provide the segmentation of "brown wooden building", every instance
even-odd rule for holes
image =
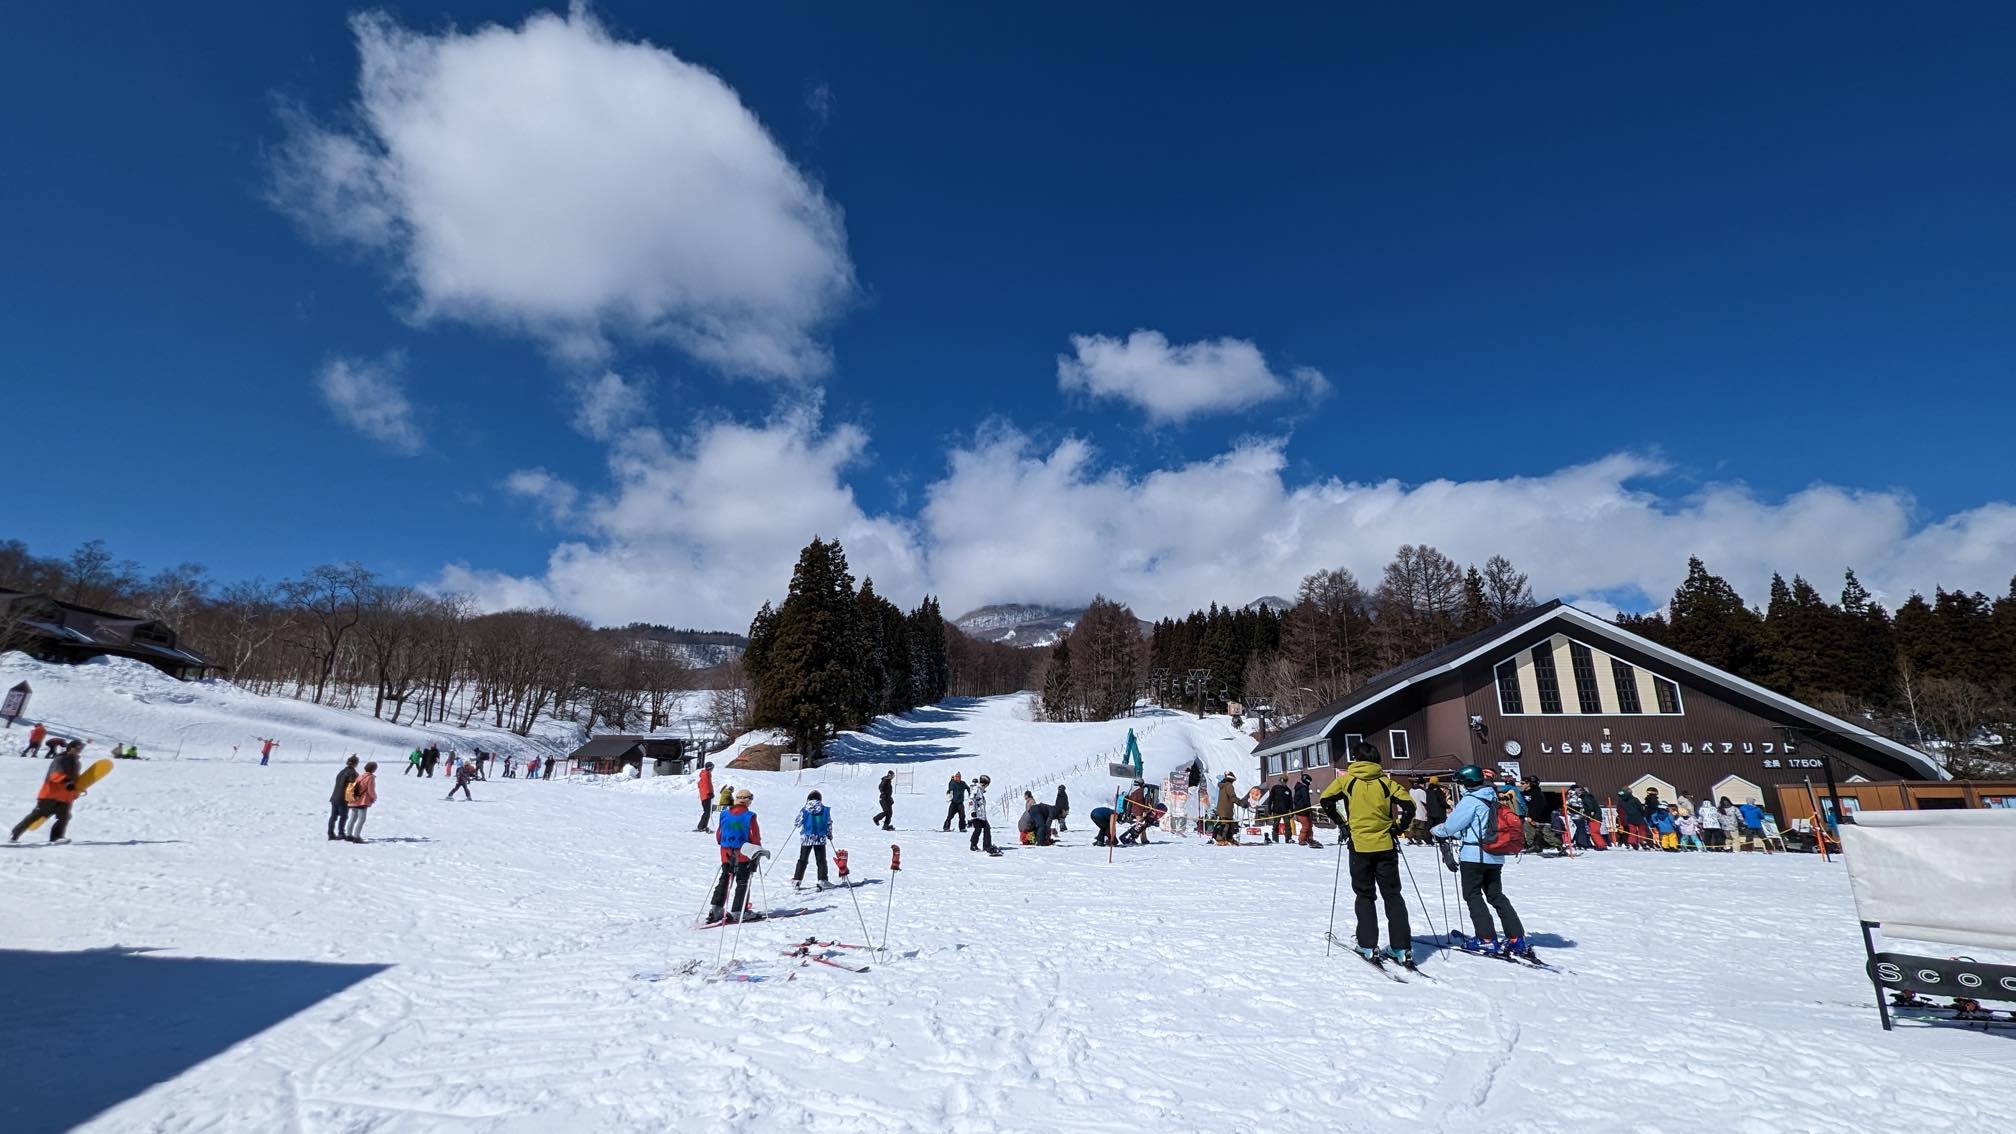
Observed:
[[[0,649],[20,649],[39,660],[76,665],[104,655],[141,660],[180,680],[199,678],[224,668],[180,644],[177,631],[162,621],[100,610],[58,600],[51,596],[0,588]]]
[[[1943,781],[1944,773],[1924,754],[1650,641],[1587,612],[1556,600],[1382,674],[1351,695],[1262,740],[1255,751],[1263,780],[1293,779],[1308,770],[1321,785],[1346,762],[1350,742],[1372,742],[1393,774],[1444,774],[1472,762],[1517,777],[1533,774],[1552,790],[1579,783],[1601,794],[1658,787],[1663,798],[1706,795],[1782,807],[1777,788],[1811,782],[1824,797],[1828,764],[1841,788],[1867,781]]]

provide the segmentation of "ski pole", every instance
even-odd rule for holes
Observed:
[[[1444,914],[1444,923],[1448,922],[1448,912],[1446,880],[1442,871],[1437,871],[1438,885],[1438,894]],[[1437,842],[1438,850],[1446,857],[1446,845],[1439,840]],[[1446,937],[1442,943],[1445,954],[1449,947],[1449,942]]]
[[[1441,934],[1427,910],[1425,901],[1406,854],[1396,845],[1396,851],[1406,870],[1411,884],[1417,895],[1417,901],[1421,904],[1423,915],[1429,920],[1431,932],[1439,938]]]
[[[892,844],[891,850],[892,854],[890,867],[891,873],[889,894],[885,906],[885,924],[882,951],[886,954],[890,921],[890,917],[893,912],[893,899],[895,888],[895,879],[900,873],[900,846]]]
[[[797,837],[800,829],[794,825],[783,848],[784,853],[773,857],[772,863],[764,868],[763,873],[766,877],[768,872],[776,867],[788,853],[791,844]]]
[[[863,931],[864,944],[872,945],[872,939],[865,924],[865,916],[860,908],[858,896],[852,883],[849,879],[848,852],[843,849],[835,852],[835,863],[844,888],[848,889],[850,897],[857,912],[857,918]]]
[[[1337,837],[1337,858],[1335,872],[1333,876],[1333,889],[1328,926],[1326,928],[1326,958],[1331,955],[1334,944],[1334,930],[1335,916],[1347,841],[1346,828],[1340,825]]]

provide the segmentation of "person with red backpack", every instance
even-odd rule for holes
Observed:
[[[1455,944],[1468,951],[1500,956],[1532,957],[1532,950],[1517,912],[1502,890],[1503,856],[1520,853],[1525,843],[1521,818],[1511,798],[1517,795],[1507,784],[1506,799],[1487,781],[1484,769],[1466,764],[1454,777],[1464,793],[1445,821],[1430,830],[1434,838],[1460,840],[1459,859],[1460,892],[1470,912],[1474,932],[1472,936],[1455,935]],[[1503,923],[1505,937],[1499,938],[1491,915],[1494,910]]]

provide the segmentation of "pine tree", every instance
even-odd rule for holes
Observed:
[[[1463,601],[1459,629],[1462,634],[1470,634],[1488,628],[1496,621],[1491,612],[1484,578],[1474,564],[1468,568],[1464,577]]]
[[[1068,635],[1054,647],[1051,653],[1045,678],[1042,697],[1046,719],[1053,721],[1072,721],[1080,718],[1075,690],[1072,678],[1072,662]]]
[[[1708,664],[1746,678],[1760,677],[1758,658],[1759,620],[1725,579],[1709,573],[1699,557],[1689,557],[1687,576],[1676,590],[1668,609],[1669,645]]]
[[[787,731],[795,749],[809,761],[816,763],[830,739],[855,719],[860,706],[858,672],[860,645],[852,581],[840,543],[815,539],[801,552],[785,603],[776,611],[774,636],[763,663],[764,677],[757,687],[757,719]]]
[[[875,593],[872,578],[866,578],[855,597],[857,650],[855,702],[855,723],[858,728],[879,713],[899,710],[889,710],[889,647],[882,618],[883,600]]]

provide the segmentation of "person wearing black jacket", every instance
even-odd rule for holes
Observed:
[[[1298,833],[1298,844],[1308,847],[1318,847],[1322,845],[1313,838],[1314,793],[1312,776],[1305,772],[1298,780],[1292,794],[1292,805],[1295,812],[1294,825]]]
[[[1430,782],[1425,787],[1426,802],[1425,807],[1426,820],[1429,827],[1440,825],[1448,816],[1450,804],[1449,799],[1442,785],[1438,782]]]
[[[71,741],[48,763],[38,794],[35,808],[12,829],[10,842],[17,842],[32,824],[45,817],[54,819],[49,838],[51,844],[68,843],[67,833],[73,802],[80,794],[81,757],[84,745],[82,741]]]
[[[347,793],[350,784],[357,779],[359,758],[352,754],[336,776],[334,789],[330,798],[331,812],[328,825],[327,836],[329,842],[343,839],[342,830],[348,816],[349,803]]]
[[[878,786],[880,811],[871,818],[871,824],[877,825],[886,831],[893,831],[893,784],[894,770],[886,772]]]
[[[1068,831],[1067,819],[1069,811],[1069,801],[1065,785],[1059,783],[1053,805],[1054,817],[1059,831]]]
[[[1640,801],[1627,790],[1621,790],[1617,793],[1618,819],[1625,829],[1628,844],[1634,849],[1646,849],[1649,845],[1649,834],[1646,828],[1646,814]]]
[[[1294,810],[1293,791],[1285,782],[1278,782],[1270,786],[1264,804],[1265,813],[1271,820],[1267,828],[1266,842],[1271,843],[1288,840],[1289,814]]]

